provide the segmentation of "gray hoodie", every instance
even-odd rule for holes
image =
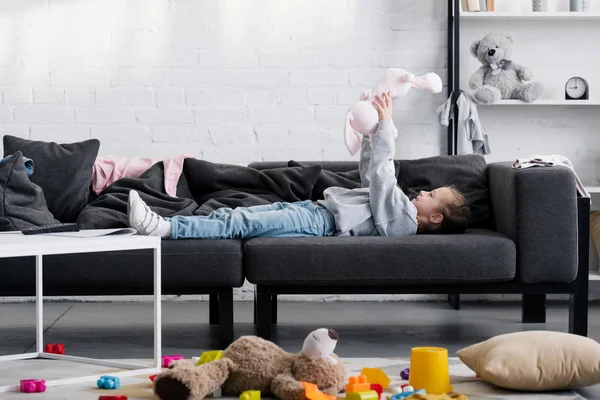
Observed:
[[[380,121],[375,135],[372,148],[369,139],[363,137],[359,166],[361,181],[361,188],[349,189],[338,187],[330,187],[324,191],[324,199],[317,202],[324,206],[334,215],[338,236],[389,236],[412,235],[417,233],[417,209],[397,185],[393,160],[395,153],[395,146],[393,137],[391,121]]]

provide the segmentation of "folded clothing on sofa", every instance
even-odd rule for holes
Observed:
[[[161,159],[144,157],[122,158],[110,155],[97,157],[93,166],[92,185],[94,191],[97,195],[118,179],[125,178],[137,178],[153,165],[162,161],[164,164],[164,184],[166,194],[172,197],[176,197],[177,185],[183,169],[183,163],[185,158],[195,158],[193,155],[182,154],[165,159]]]

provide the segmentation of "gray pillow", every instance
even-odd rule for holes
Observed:
[[[26,170],[23,157],[21,152],[17,151],[15,154],[0,160],[0,231],[11,231],[28,229],[32,227],[48,224],[58,223],[48,209],[46,203],[43,191],[40,187],[29,180]]]
[[[8,135],[4,135],[4,156],[20,151],[35,163],[35,170],[30,178],[32,182],[40,186],[44,193],[48,207],[56,219],[63,223],[76,222],[78,215],[87,204],[91,191],[93,165],[97,157],[100,143],[96,138],[80,142],[67,144],[58,144],[54,142],[33,141]]]

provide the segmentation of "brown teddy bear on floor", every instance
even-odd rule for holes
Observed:
[[[307,400],[301,382],[315,383],[322,392],[331,395],[336,395],[344,389],[346,371],[342,362],[333,352],[339,338],[338,333],[331,329],[321,328],[310,333],[304,342],[303,349],[299,354],[288,353],[273,343],[255,336],[242,336],[223,351],[222,359],[197,366],[189,360],[176,361],[156,377],[153,384],[155,394],[162,400],[201,400],[221,387],[223,395],[238,396],[246,390],[259,390],[262,397],[272,395],[282,400]]]

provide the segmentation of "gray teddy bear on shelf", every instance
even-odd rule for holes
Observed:
[[[491,33],[480,40],[473,43],[470,48],[471,53],[483,64],[472,76],[469,82],[470,88],[474,91],[473,96],[477,103],[484,104],[495,103],[502,99],[515,99],[527,102],[534,102],[540,98],[544,90],[543,83],[536,81],[532,81],[532,73],[527,67],[517,64],[510,59],[511,52],[515,39],[513,33]]]

